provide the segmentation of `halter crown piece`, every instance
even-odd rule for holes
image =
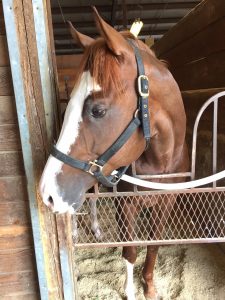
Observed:
[[[96,160],[87,162],[75,159],[63,153],[57,149],[55,145],[52,147],[51,155],[66,164],[74,168],[80,169],[90,174],[96,178],[98,182],[102,183],[104,186],[111,187],[117,185],[123,174],[125,173],[129,166],[124,166],[115,171],[118,172],[114,175],[105,176],[103,173],[104,166],[116,152],[118,152],[127,141],[134,132],[140,125],[142,128],[144,137],[146,141],[146,148],[148,147],[150,140],[150,121],[148,100],[149,94],[149,85],[148,78],[145,74],[144,66],[140,52],[136,45],[129,39],[128,41],[131,45],[133,47],[136,59],[138,75],[137,82],[137,93],[138,91],[137,109],[133,118],[127,127],[114,143],[100,156]]]

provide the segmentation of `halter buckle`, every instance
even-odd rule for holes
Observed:
[[[143,97],[148,97],[149,95],[149,81],[147,76],[145,75],[140,75],[138,78],[138,91],[140,96]]]
[[[104,166],[102,166],[98,164],[97,165],[97,160],[93,160],[95,161],[89,161],[89,169],[85,172],[87,172],[92,175],[94,175],[94,171],[92,171],[92,168],[95,167],[99,168],[100,171],[102,171],[103,167]]]

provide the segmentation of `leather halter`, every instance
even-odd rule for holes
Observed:
[[[128,41],[134,49],[137,65],[138,76],[137,81],[137,90],[138,94],[137,109],[135,113],[133,118],[127,127],[115,142],[101,155],[97,159],[93,161],[88,161],[88,162],[75,159],[63,153],[57,149],[54,144],[51,154],[56,158],[66,164],[70,166],[84,171],[94,176],[101,183],[105,186],[110,187],[117,185],[123,174],[125,173],[129,166],[120,167],[115,175],[105,176],[102,171],[104,166],[111,158],[114,154],[120,150],[137,128],[141,125],[143,132],[144,137],[146,141],[146,148],[148,147],[150,140],[150,121],[148,101],[149,91],[149,87],[148,78],[145,74],[144,67],[141,55],[138,48],[131,40]]]

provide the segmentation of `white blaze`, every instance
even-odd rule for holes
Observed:
[[[71,146],[74,144],[79,134],[79,125],[82,121],[82,113],[85,99],[88,97],[93,90],[97,91],[101,88],[96,84],[94,83],[89,71],[82,73],[81,79],[78,85],[73,89],[69,103],[67,107],[62,128],[56,147],[57,149],[66,154],[69,154]],[[54,157],[50,155],[43,172],[42,177],[40,183],[40,191],[44,202],[48,206],[48,199],[50,195],[53,199],[54,203],[54,211],[58,211],[61,213],[65,212],[69,210],[68,204],[63,201],[62,197],[60,197],[58,188],[56,180],[56,176],[61,172],[63,163]]]

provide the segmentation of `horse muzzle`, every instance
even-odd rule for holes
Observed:
[[[44,188],[40,189],[40,193],[42,197],[42,199],[45,204],[53,213],[60,214],[67,213],[74,214],[82,205],[85,199],[85,193],[80,192],[74,195],[64,194],[62,193],[61,195],[57,193],[50,193]]]

